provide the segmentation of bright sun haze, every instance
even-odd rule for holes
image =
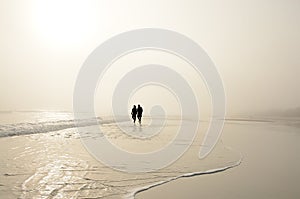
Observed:
[[[40,1],[36,0],[22,1],[13,0],[0,2],[0,50],[1,54],[0,63],[1,94],[0,105],[1,110],[29,109],[72,110],[72,104],[73,90],[77,75],[83,62],[94,49],[107,39],[122,32],[134,29],[148,27],[163,28],[179,32],[189,37],[200,45],[208,54],[215,63],[223,80],[226,89],[227,105],[227,113],[232,113],[278,109],[286,109],[300,106],[299,77],[300,71],[298,53],[300,49],[299,37],[300,33],[300,3],[296,1],[277,1],[272,3],[268,1],[242,1],[232,0],[227,3],[220,1],[142,1],[92,1],[50,0]]]
[[[50,1],[36,1],[36,5],[34,5],[33,14],[33,18],[35,25],[36,30],[41,38],[41,39],[49,42],[49,44],[54,43],[53,45],[57,45],[61,44],[64,45],[75,46],[83,42],[87,42],[87,37],[91,35],[95,31],[96,27],[96,22],[95,24],[96,16],[96,11],[93,5],[90,1],[54,0]]]

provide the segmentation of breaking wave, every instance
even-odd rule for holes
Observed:
[[[40,122],[29,122],[10,124],[4,124],[0,125],[0,137],[16,136],[21,135],[33,134],[40,133],[44,133],[61,130],[71,128],[75,128],[76,126],[80,126],[80,127],[96,125],[108,122],[111,122],[107,120],[104,121],[102,118],[98,117],[95,119],[96,118],[86,119],[76,120],[72,119],[66,120],[48,121]]]

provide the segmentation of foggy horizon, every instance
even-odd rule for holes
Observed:
[[[172,30],[187,36],[196,42],[204,49],[215,64],[223,81],[227,100],[226,105],[227,115],[243,113],[256,113],[274,110],[287,110],[300,107],[299,77],[300,71],[298,55],[300,51],[300,15],[299,11],[300,3],[296,1],[250,1],[246,2],[234,1],[212,1],[208,2],[198,1],[179,2],[167,1],[163,2],[157,1],[130,1],[126,3],[121,1],[112,1],[103,3],[94,1],[42,1],[32,1],[22,2],[17,1],[1,2],[0,13],[0,25],[2,29],[0,35],[1,51],[0,66],[1,89],[0,111],[27,110],[72,111],[74,85],[81,66],[91,52],[101,43],[115,35],[129,30],[147,27],[154,27]],[[133,60],[131,64],[140,63]],[[203,93],[208,92],[200,89]]]

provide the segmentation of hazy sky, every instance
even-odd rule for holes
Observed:
[[[238,0],[220,1],[212,0],[208,1],[190,0],[185,1],[161,0],[145,1],[141,0],[131,1],[75,1],[69,0],[33,1],[1,0],[0,5],[0,94],[0,110],[39,109],[62,110],[72,110],[72,101],[73,89],[77,74],[82,64],[91,51],[108,38],[122,32],[134,29],[148,27],[164,28],[177,31],[191,38],[203,47],[218,67],[226,88],[228,113],[233,113],[273,109],[284,109],[300,106],[300,61],[299,57],[300,47],[300,0],[256,0],[242,1]]]

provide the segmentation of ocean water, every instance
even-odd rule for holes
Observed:
[[[7,112],[0,112],[0,137],[5,137],[10,136],[32,134],[39,133],[43,133],[60,130],[72,128],[76,127],[75,124],[73,114],[69,112],[56,112],[34,111],[35,112],[27,111],[11,111]],[[93,124],[93,120],[88,118],[79,121],[77,125],[82,126],[88,126]],[[101,122],[102,118],[97,118],[98,121]]]
[[[224,171],[241,164],[241,154],[226,146],[220,140],[210,155],[200,160],[198,156],[199,148],[203,139],[204,132],[208,125],[208,121],[200,121],[200,130],[194,141],[185,153],[173,163],[158,170],[141,173],[129,173],[116,170],[104,164],[87,151],[81,140],[74,122],[73,114],[66,112],[17,112],[0,112],[0,140],[2,153],[0,185],[0,198],[134,198],[135,194],[144,190],[184,177],[207,174]],[[111,120],[96,118],[103,133],[98,136],[106,136],[109,141],[117,146],[133,153],[146,153],[160,149],[172,141],[181,123],[178,118],[170,118],[166,119],[163,127],[157,135],[146,136],[142,139],[132,136],[125,135],[119,128],[126,129],[138,136],[147,135],[151,130],[150,124],[154,119],[144,118],[142,126],[133,125],[131,121],[123,121],[117,123]],[[91,128],[94,123],[89,118],[79,121],[80,126],[86,129],[87,133],[85,136],[94,136]],[[129,162],[124,161],[117,165],[124,168],[128,167]],[[145,166],[151,166],[151,162],[144,162]],[[192,123],[196,121],[188,121]]]

